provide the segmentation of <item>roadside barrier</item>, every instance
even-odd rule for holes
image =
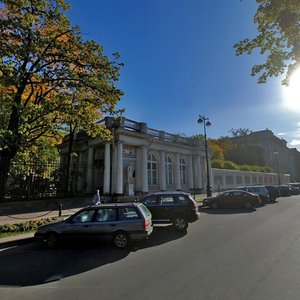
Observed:
[[[56,210],[57,209],[53,209],[53,210],[48,212],[41,215],[28,217],[17,217],[9,215],[5,216],[9,218],[19,220],[17,219],[23,220],[27,220],[39,218],[43,217],[50,214]]]
[[[34,213],[29,213],[32,215],[30,216],[27,217],[8,215],[3,216],[6,217],[10,219],[17,220],[25,220],[38,219],[46,216],[49,215],[55,211],[59,210],[58,211],[58,216],[60,217],[62,216],[62,212],[63,210],[68,211],[72,213],[74,213],[78,211],[78,209],[76,210],[68,208],[64,208],[62,203],[59,203],[58,206],[58,208],[54,208],[54,209],[45,213],[37,215],[33,215]]]

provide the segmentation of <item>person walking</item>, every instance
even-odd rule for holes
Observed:
[[[93,198],[93,205],[97,205],[101,204],[101,200],[100,193],[99,189],[97,189],[96,193]]]

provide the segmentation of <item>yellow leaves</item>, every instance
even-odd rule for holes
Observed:
[[[47,24],[42,26],[38,26],[37,31],[41,37],[47,37],[56,38],[56,41],[63,43],[65,43],[69,42],[69,38],[67,34],[63,31],[61,31],[65,29],[60,28],[58,24],[50,23],[52,24]]]
[[[57,41],[67,43],[69,40],[68,36],[65,34],[62,35],[57,38]]]
[[[0,94],[12,94],[16,93],[17,89],[15,86],[11,86],[7,87],[0,85]]]

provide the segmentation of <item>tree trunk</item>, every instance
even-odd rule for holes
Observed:
[[[71,155],[73,147],[74,135],[74,130],[72,129],[72,125],[70,125],[69,142],[69,146],[68,151],[66,171],[66,190],[68,193],[71,189],[70,188],[70,180],[71,162]]]
[[[16,154],[11,151],[4,151],[6,150],[2,151],[0,158],[0,200],[4,200],[5,193],[6,189],[6,185],[8,177],[9,170],[10,168],[10,164],[12,159],[15,155]]]

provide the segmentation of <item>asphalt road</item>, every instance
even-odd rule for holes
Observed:
[[[202,209],[200,221],[190,225],[186,234],[179,233],[168,227],[156,229],[151,239],[127,250],[118,250],[109,245],[100,245],[95,243],[87,245],[69,245],[56,250],[48,250],[36,243],[0,250],[0,299],[31,299],[57,299],[139,299],[198,299],[230,299],[281,300],[300,299],[300,195],[287,198],[280,198],[277,203],[267,205],[251,212],[242,210],[216,210]]]

